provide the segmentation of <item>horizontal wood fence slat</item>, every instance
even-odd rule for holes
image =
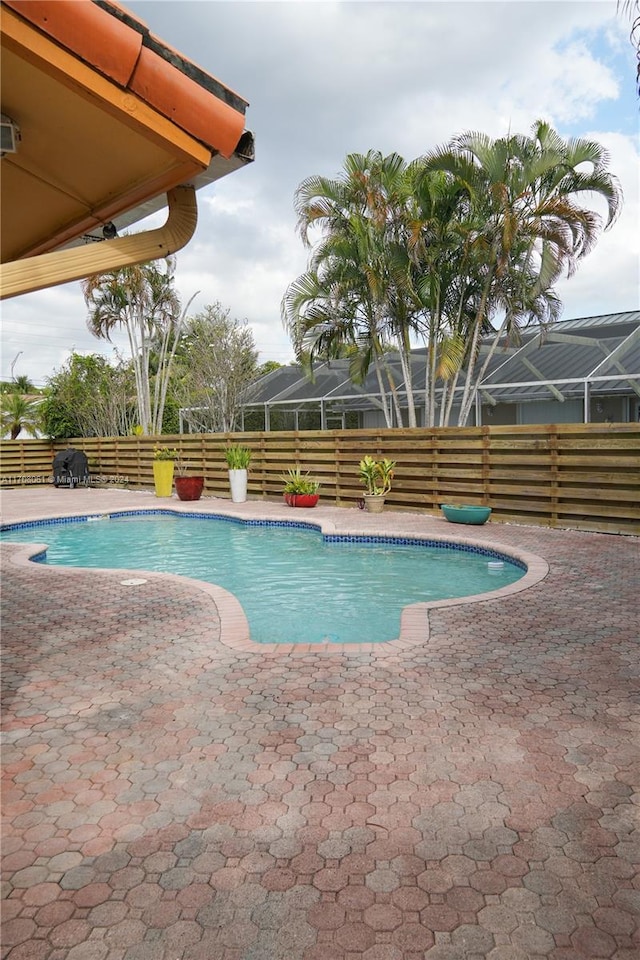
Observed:
[[[322,501],[350,507],[360,502],[363,490],[356,473],[363,454],[397,461],[393,488],[387,499],[387,509],[438,512],[442,503],[481,503],[492,507],[492,520],[640,535],[640,423],[501,426],[470,428],[377,429],[279,432],[77,439],[69,443],[87,454],[94,483],[116,483],[135,488],[153,488],[153,451],[158,444],[177,448],[188,472],[205,475],[204,496],[230,497],[224,450],[230,442],[248,445],[253,453],[247,492],[250,498],[280,499],[283,473],[294,465],[320,480]],[[1,441],[0,446],[0,484],[5,487],[51,482],[53,456],[69,444],[37,440]]]

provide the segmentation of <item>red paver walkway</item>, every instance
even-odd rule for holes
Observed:
[[[428,639],[407,648],[256,650],[222,644],[215,595],[186,580],[153,576],[132,591],[119,572],[74,571],[12,563],[13,546],[3,545],[4,763],[3,918],[2,957],[10,960],[574,960],[595,957],[635,960],[640,956],[640,800],[639,647],[640,543],[639,539],[491,524],[462,532],[543,556],[550,565],[546,579],[514,596],[429,610]],[[3,493],[3,520],[158,505],[152,496],[118,491],[15,490]],[[387,513],[379,517],[326,507],[312,513],[337,528],[450,535],[453,528],[439,519]],[[277,504],[249,503],[234,509],[243,515],[293,516]],[[204,500],[197,509],[227,511],[225,501]]]

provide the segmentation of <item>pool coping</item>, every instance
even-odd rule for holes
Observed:
[[[29,524],[42,524],[111,516],[156,513],[170,513],[177,516],[194,514],[213,519],[233,520],[247,524],[259,524],[316,529],[325,536],[411,540],[431,540],[453,546],[476,547],[484,552],[492,551],[526,565],[525,575],[513,583],[485,593],[450,599],[417,602],[404,607],[401,614],[399,637],[388,641],[337,644],[333,643],[258,643],[251,640],[248,621],[239,600],[231,593],[220,586],[177,574],[118,568],[50,567],[32,562],[46,551],[47,543],[13,544],[8,559],[15,565],[45,574],[63,569],[69,574],[118,575],[121,584],[126,580],[156,580],[190,585],[209,596],[217,609],[220,621],[220,642],[237,651],[282,654],[318,652],[383,654],[396,652],[427,643],[430,631],[429,616],[430,611],[453,606],[503,600],[538,584],[548,575],[549,565],[542,557],[520,548],[490,540],[474,539],[470,536],[415,533],[405,532],[398,536],[388,532],[339,527],[330,517],[314,513],[313,518],[285,519],[279,515],[269,518],[263,510],[263,517],[248,516],[243,504],[237,508],[228,501],[186,503],[171,501],[170,503],[106,509],[101,511],[81,509],[38,518],[14,518],[2,522],[3,528]],[[253,509],[260,513],[258,501],[250,501]]]

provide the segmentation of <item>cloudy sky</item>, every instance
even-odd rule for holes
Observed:
[[[287,285],[305,270],[307,255],[296,233],[292,199],[297,185],[310,174],[338,175],[347,153],[376,149],[411,159],[465,131],[478,130],[495,137],[511,132],[528,133],[536,118],[548,120],[564,136],[585,136],[605,144],[625,195],[624,212],[571,279],[559,284],[566,319],[639,308],[638,104],[634,83],[634,53],[628,38],[629,22],[616,12],[616,1],[548,0],[385,2],[194,0],[125,0],[125,5],[144,20],[153,32],[248,99],[247,126],[256,136],[256,162],[199,193],[199,228],[189,245],[178,254],[177,286],[184,303],[198,290],[191,313],[217,300],[252,327],[261,362],[293,360],[292,349],[280,321],[280,301]],[[67,359],[71,350],[112,354],[112,347],[91,337],[86,328],[86,311],[78,282],[7,301],[2,305],[2,379],[25,374],[39,384]],[[144,226],[165,222],[160,215]]]

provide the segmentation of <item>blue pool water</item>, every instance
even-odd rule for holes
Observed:
[[[248,619],[252,640],[264,643],[373,642],[398,638],[402,608],[410,603],[480,594],[514,582],[523,576],[526,568],[501,555],[478,548],[452,548],[435,542],[371,537],[327,538],[313,528],[279,523],[243,523],[218,518],[152,513],[22,525],[3,531],[2,540],[48,543],[45,563],[84,567],[138,569],[180,574],[222,586],[237,597]]]

